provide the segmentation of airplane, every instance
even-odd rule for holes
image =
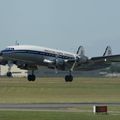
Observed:
[[[104,56],[101,56],[89,58],[85,55],[85,51],[83,47],[84,46],[79,46],[79,47],[76,53],[72,53],[64,51],[37,46],[29,45],[15,45],[13,46],[9,46],[0,52],[0,64],[2,65],[6,65],[7,63],[9,67],[8,69],[7,76],[10,77],[12,76],[11,68],[13,64],[17,65],[18,68],[27,70],[31,70],[31,74],[28,74],[27,78],[29,82],[30,81],[35,81],[36,79],[36,77],[34,71],[38,69],[42,66],[46,67],[50,69],[55,69],[55,71],[60,70],[64,71],[68,71],[68,75],[65,76],[65,81],[68,82],[72,82],[73,80],[72,70],[73,71],[84,71],[95,70],[105,68],[110,66],[112,62],[120,62],[120,55],[112,55],[112,50],[110,46],[107,46],[107,47],[103,55]]]

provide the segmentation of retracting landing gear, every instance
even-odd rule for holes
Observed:
[[[36,77],[34,74],[34,71],[32,69],[32,74],[30,75],[28,75],[28,81],[35,81]]]
[[[71,75],[71,71],[70,69],[69,73],[70,74],[65,76],[65,81],[68,82],[72,82],[73,80],[73,76]]]

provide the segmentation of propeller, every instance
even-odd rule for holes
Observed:
[[[2,56],[2,52],[0,52],[0,56]]]
[[[13,65],[13,62],[12,61],[8,61],[8,72],[11,72],[11,69]]]
[[[70,70],[71,71],[73,71],[74,68],[78,60],[79,61],[80,60],[80,56],[83,56],[85,54],[83,46],[79,46],[77,51],[76,54],[79,55],[75,57],[75,60]]]
[[[71,68],[71,71],[73,71],[73,70],[77,62],[81,61],[82,62],[82,61],[86,61],[87,57],[85,56],[85,51],[83,46],[79,46],[78,49],[76,53],[77,56],[75,57],[75,60]],[[83,60],[81,61],[81,60]]]
[[[55,72],[57,75],[58,71],[57,66],[55,65]],[[57,54],[56,56],[55,63],[56,64],[57,64],[58,56]]]

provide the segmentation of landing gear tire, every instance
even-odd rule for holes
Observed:
[[[65,77],[65,81],[68,82],[72,82],[73,80],[73,76],[71,75],[66,75]]]
[[[28,81],[35,81],[36,78],[35,75],[28,75]]]
[[[7,72],[7,77],[12,77],[12,72]]]

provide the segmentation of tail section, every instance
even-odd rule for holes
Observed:
[[[108,56],[112,55],[112,50],[110,46],[107,46],[103,55],[104,56]]]
[[[83,46],[79,46],[79,47],[76,54],[80,56],[85,56],[85,51]]]

